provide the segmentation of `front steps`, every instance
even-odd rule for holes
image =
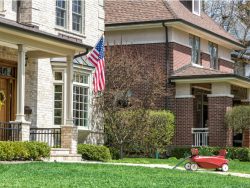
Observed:
[[[76,161],[77,162],[82,160],[82,156],[79,154],[70,154],[70,149],[66,148],[52,148],[50,154],[50,159],[49,157],[48,161],[53,162],[57,162],[70,161],[74,161],[72,162]]]

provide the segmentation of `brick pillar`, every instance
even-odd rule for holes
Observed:
[[[242,146],[245,147],[250,147],[250,129],[245,129],[243,132]]]
[[[225,115],[227,110],[228,110],[233,106],[233,102],[232,97],[224,96],[208,96],[208,119],[209,139],[209,146],[223,146],[221,147],[228,146],[232,146],[232,130],[227,128],[225,124]]]
[[[70,149],[70,153],[73,154],[77,154],[77,149],[78,133],[78,127],[76,126],[62,126],[61,129],[61,147],[64,148],[68,148]]]
[[[192,146],[193,142],[193,138],[192,135],[191,130],[194,126],[194,98],[192,97],[188,98],[176,98],[176,125],[174,141],[174,145],[179,146]]]

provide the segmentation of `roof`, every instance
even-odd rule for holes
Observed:
[[[222,72],[218,70],[211,69],[205,68],[196,67],[190,64],[187,65],[181,68],[176,71],[175,72],[172,76],[175,77],[181,77],[188,76],[192,75],[190,76],[194,76],[201,75],[199,76],[206,75],[224,75],[229,73],[225,72]]]
[[[183,67],[179,69],[172,75],[171,75],[170,79],[175,82],[175,81],[188,80],[200,80],[201,83],[203,79],[204,80],[211,79],[222,78],[226,79],[227,78],[231,79],[235,79],[243,81],[247,83],[248,86],[250,82],[250,78],[242,76],[232,73],[222,72],[218,70],[209,69],[205,68],[195,67],[190,64],[188,65]],[[237,82],[233,84],[238,84]],[[218,79],[217,81],[219,81]]]
[[[198,27],[211,33],[218,36],[218,35],[232,42],[242,46],[240,42],[230,34],[227,32],[208,16],[203,12],[198,16],[194,14],[189,10],[178,0],[149,0],[145,1],[141,0],[105,0],[105,22],[106,26],[146,23],[158,22],[177,21],[181,21],[194,26]]]
[[[86,45],[81,42],[83,41],[76,38],[70,37],[68,37],[64,35],[56,35],[46,32],[39,30],[40,29],[33,26],[30,26],[18,23],[12,20],[7,19],[0,17],[0,28],[3,27],[11,28],[16,30],[23,31],[25,32],[34,34],[39,36],[39,37],[43,36],[48,38],[58,40],[67,43],[83,47],[88,48],[93,48],[91,47]]]

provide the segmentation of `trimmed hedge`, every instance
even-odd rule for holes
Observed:
[[[50,153],[50,148],[46,143],[38,142],[15,142],[3,141],[5,142],[0,142],[0,160],[3,161],[22,160],[41,160],[41,158],[44,158],[49,157]]]
[[[228,147],[224,148],[216,147],[197,147],[199,150],[199,155],[204,156],[209,156],[216,155],[218,154],[220,149],[226,149],[227,151],[227,158],[232,159],[237,159],[241,161],[250,161],[250,148],[240,147]],[[191,155],[191,147],[177,147],[170,150],[170,156],[173,157],[180,158],[184,158],[190,155]]]
[[[107,161],[111,160],[111,156],[110,152],[108,148],[104,146],[95,145],[85,144],[78,144],[78,153],[82,155],[82,158],[86,160],[103,161]]]

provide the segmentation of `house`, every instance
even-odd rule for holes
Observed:
[[[150,66],[150,62],[157,62],[166,72],[167,77],[166,86],[166,91],[167,97],[161,99],[161,103],[157,103],[159,108],[170,109],[175,113],[176,119],[176,123],[175,136],[173,141],[173,145],[178,146],[233,146],[233,131],[226,127],[224,120],[225,113],[235,105],[242,104],[249,104],[250,100],[250,79],[242,75],[237,75],[235,69],[235,63],[231,58],[231,52],[235,50],[241,50],[245,48],[240,42],[218,25],[209,17],[201,11],[201,0],[183,1],[158,0],[140,1],[119,1],[105,0],[105,31],[106,41],[111,45],[124,43],[124,48],[131,50],[140,50],[145,57],[147,53],[153,54],[145,59],[145,66]],[[249,130],[244,133],[244,146],[249,146]]]
[[[94,68],[89,62],[83,61],[82,54],[87,54],[97,42],[104,32],[104,13],[102,0],[85,1],[79,0],[53,0],[44,2],[37,0],[18,1],[0,0],[0,91],[5,95],[6,99],[0,110],[0,121],[9,123],[1,123],[1,128],[0,132],[1,140],[11,140],[14,135],[5,128],[13,128],[16,122],[21,125],[21,140],[32,140],[45,141],[52,145],[57,145],[61,142],[62,147],[71,148],[72,153],[76,152],[76,141],[97,144],[103,142],[102,133],[102,129],[91,123],[92,102],[92,85]]]

